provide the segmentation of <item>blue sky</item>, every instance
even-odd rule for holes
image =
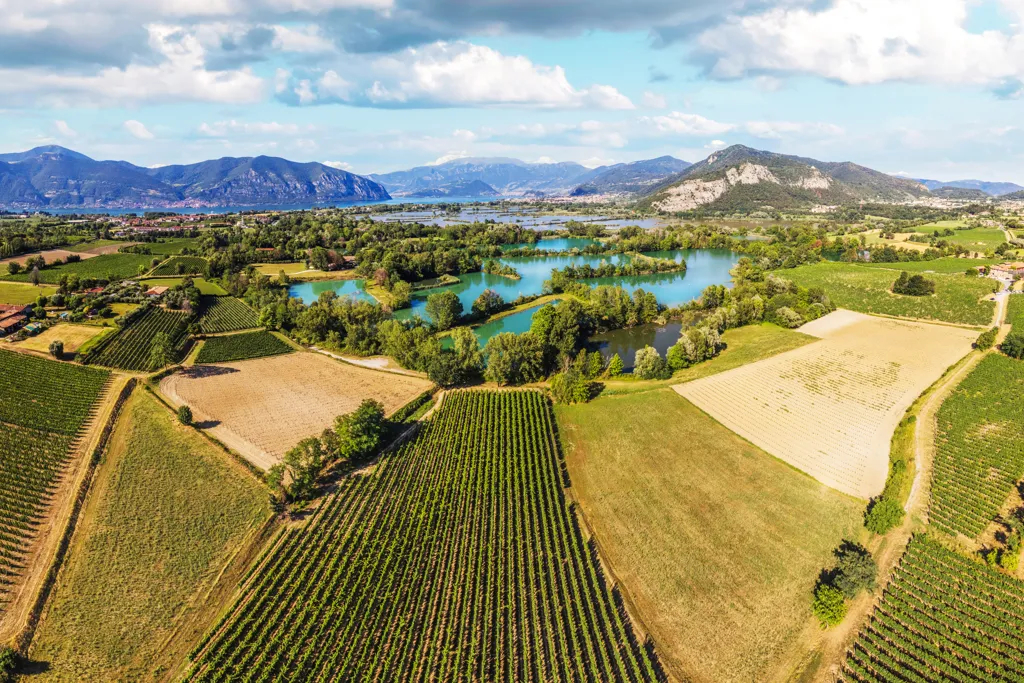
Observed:
[[[214,157],[268,154],[304,161],[321,161],[362,173],[389,171],[461,156],[512,156],[528,160],[577,161],[591,166],[670,154],[693,162],[734,142],[827,160],[850,160],[885,171],[946,180],[969,178],[1023,182],[1024,0],[521,0],[108,0],[0,0],[5,22],[0,28],[0,149],[13,152],[41,144],[62,144],[101,159],[123,159],[142,165],[192,162]]]

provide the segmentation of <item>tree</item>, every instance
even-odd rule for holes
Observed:
[[[862,590],[871,590],[875,588],[877,572],[877,564],[868,550],[860,545],[846,540],[837,551],[838,563],[834,571],[833,586],[841,591],[846,598],[852,599]]]
[[[823,628],[838,625],[846,617],[847,607],[843,594],[840,590],[826,583],[819,583],[815,589],[812,607],[814,613],[818,618]]]
[[[177,415],[179,422],[183,425],[191,425],[193,420],[193,415],[190,407],[186,405],[181,405],[177,411]]]
[[[865,527],[874,533],[881,535],[885,534],[902,523],[904,515],[903,507],[894,501],[883,497],[874,501],[867,510],[865,517]]]
[[[15,261],[12,261],[7,264],[8,273],[11,275],[16,275],[21,272],[22,267],[21,264]]]
[[[318,246],[313,248],[310,253],[309,259],[309,263],[312,268],[319,270],[327,270],[330,265],[330,255],[326,249]]]
[[[1014,358],[1019,359],[1024,358],[1024,333],[1014,329],[1009,333],[1000,346],[1001,351],[1008,356]]]
[[[483,316],[489,316],[500,311],[505,308],[505,302],[501,296],[496,291],[486,288],[474,302],[472,306],[473,313]]]
[[[615,353],[609,361],[607,372],[609,377],[616,377],[622,374],[624,367],[624,363],[618,353]]]
[[[537,336],[530,332],[518,335],[506,332],[495,335],[488,342],[483,352],[487,363],[485,377],[489,380],[501,385],[516,385],[538,380],[542,377],[544,365],[544,351],[542,342]]]
[[[916,274],[911,277],[907,271],[902,271],[893,286],[892,291],[897,294],[913,296],[926,296],[935,293],[935,285],[934,281],[928,280],[921,274]]]
[[[340,457],[351,460],[359,460],[370,456],[378,449],[386,430],[384,406],[374,399],[365,399],[354,412],[337,418],[335,422],[335,432],[338,438],[338,453]]]
[[[149,367],[150,371],[157,371],[169,364],[173,361],[170,336],[165,332],[161,332],[154,335],[151,345],[149,361]]]
[[[461,327],[452,331],[451,336],[453,343],[454,354],[457,360],[460,374],[460,383],[464,383],[477,380],[483,375],[485,367],[484,362],[484,356],[476,336],[469,328]]]
[[[595,383],[589,380],[579,370],[574,363],[567,370],[552,377],[550,385],[552,396],[555,403],[565,404],[584,403],[590,401],[595,392]]]
[[[407,282],[400,280],[391,287],[391,300],[393,310],[397,310],[409,307],[411,303],[412,295],[412,286]]]
[[[463,306],[457,295],[449,290],[429,295],[426,304],[426,311],[439,330],[448,330],[457,323],[463,314]]]
[[[302,501],[311,499],[315,491],[316,483],[325,465],[323,449],[320,439],[313,437],[309,437],[301,441],[293,448],[286,453],[283,460],[291,480],[287,490],[290,499]]]
[[[666,362],[660,355],[656,349],[650,346],[645,346],[644,348],[637,350],[635,357],[633,375],[641,379],[666,379],[671,376],[671,372]]]
[[[990,348],[994,345],[999,329],[998,327],[994,327],[982,333],[981,333],[974,344],[975,348],[982,350],[986,350]]]
[[[13,683],[18,666],[18,658],[17,654],[13,648],[8,646],[0,647],[0,683]]]
[[[62,340],[54,339],[49,345],[49,352],[54,358],[58,359],[62,357],[64,353],[64,344]]]

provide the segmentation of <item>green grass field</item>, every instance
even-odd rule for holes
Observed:
[[[138,276],[140,265],[148,269],[153,257],[148,255],[128,254],[109,254],[83,260],[79,262],[44,269],[39,272],[40,282],[50,284],[56,284],[63,273],[76,274],[83,278],[108,279],[111,275],[115,279],[123,279]],[[22,273],[15,275],[3,274],[2,279],[19,282],[31,282],[31,273]]]
[[[225,336],[211,337],[205,341],[197,356],[196,363],[212,363],[236,361],[271,356],[294,352],[293,348],[270,332],[258,331]]]
[[[1000,229],[996,228],[976,228],[965,230],[957,230],[953,236],[940,238],[950,242],[950,243],[962,245],[973,251],[986,251],[993,250],[1001,244],[1006,241],[1004,232]]]
[[[806,287],[822,286],[837,307],[869,313],[982,326],[991,324],[995,309],[995,302],[980,300],[995,291],[997,282],[986,278],[970,278],[960,275],[933,274],[928,277],[936,282],[936,295],[920,297],[895,295],[890,290],[898,275],[898,271],[845,263],[821,263],[778,272],[780,276]]]
[[[120,240],[99,239],[95,240],[90,240],[82,242],[66,247],[67,251],[78,252],[85,252],[95,248],[117,245],[127,244],[127,242]]]
[[[34,640],[30,658],[48,665],[46,672],[32,678],[44,681],[154,680],[158,666],[182,658],[194,642],[182,642],[181,634],[196,637],[213,619],[218,605],[207,604],[206,593],[236,551],[270,515],[266,489],[194,430],[178,425],[172,412],[139,387],[123,413],[91,492],[69,558]],[[179,627],[183,631],[168,649],[166,641]]]
[[[681,679],[728,681],[769,680],[811,619],[809,594],[821,569],[831,561],[831,552],[844,537],[855,538],[862,526],[863,503],[834,491],[772,457],[726,429],[669,388],[624,396],[601,397],[586,405],[556,407],[572,487],[606,557],[654,637],[661,657]]]
[[[931,234],[936,230],[942,231],[948,228],[954,230],[967,224],[961,220],[943,220],[932,222],[927,224],[907,229],[911,231]]]
[[[750,325],[725,331],[723,337],[726,347],[719,355],[708,361],[676,372],[671,379],[650,381],[627,378],[620,380],[606,380],[603,395],[611,395],[647,391],[697,379],[715,374],[797,348],[815,340],[813,337],[769,323]]]
[[[186,256],[172,256],[161,264],[156,268],[152,270],[152,275],[168,277],[170,276],[192,274],[201,274],[206,270],[207,260],[200,257]]]
[[[198,278],[193,278],[193,283],[203,296],[227,296],[228,293],[218,284],[200,277]],[[146,278],[139,281],[148,287],[163,286],[174,287],[181,284],[183,277],[169,277],[165,278]]]
[[[173,238],[162,241],[153,243],[144,243],[149,248],[153,255],[160,255],[171,256],[180,254],[186,248],[195,248],[198,244],[198,240],[194,238]]]
[[[57,288],[53,286],[35,286],[25,283],[0,282],[0,304],[13,304],[18,305],[30,303],[34,303],[39,296],[50,296],[56,293]]]
[[[893,263],[878,262],[859,264],[864,267],[883,269],[890,269],[898,271],[905,270],[911,273],[918,273],[931,272],[947,274],[964,274],[968,269],[998,263],[1002,260],[995,258],[979,258],[981,259],[948,257],[927,261],[920,261]]]

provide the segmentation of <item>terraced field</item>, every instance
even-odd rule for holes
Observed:
[[[961,533],[969,537],[980,535],[1003,506],[1024,474],[1024,362],[992,352],[962,381],[938,412],[938,434],[932,484],[930,522],[947,533]]]
[[[80,432],[87,421],[110,375],[106,371],[50,361],[23,354],[0,351],[0,618],[11,589],[27,567],[27,552],[45,523],[45,510],[60,481]]]
[[[201,299],[200,328],[204,334],[222,333],[259,327],[259,315],[243,302],[233,297],[203,297]]]
[[[640,643],[613,595],[563,493],[562,469],[550,404],[539,391],[481,392],[449,392],[441,409],[411,442],[383,460],[372,474],[349,478],[306,526],[288,531],[244,586],[237,604],[196,651],[189,681],[280,680],[403,681],[658,681],[658,663]]]
[[[90,362],[98,365],[136,372],[149,371],[149,362],[153,339],[158,333],[165,333],[170,336],[172,348],[177,349],[186,336],[189,315],[183,312],[166,310],[154,306],[113,335],[103,340],[99,349],[90,357]]]
[[[848,653],[844,674],[844,680],[866,683],[904,681],[911,683],[995,681],[1021,681],[1024,665],[1024,583],[967,558],[920,535],[912,541],[880,603]]]
[[[801,332],[822,337],[820,341],[756,363],[674,387],[676,391],[736,433],[829,486],[858,497],[869,498],[881,492],[888,472],[889,445],[894,429],[911,403],[951,365],[969,352],[977,333],[969,330],[865,316],[847,311],[838,311],[799,328]]]

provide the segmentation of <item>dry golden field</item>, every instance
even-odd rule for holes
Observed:
[[[207,423],[211,434],[261,468],[268,469],[303,438],[316,435],[332,424],[337,416],[351,412],[367,397],[380,401],[389,415],[432,385],[428,380],[353,366],[316,353],[301,352],[260,359],[187,368],[164,379],[160,385],[161,391],[176,405],[189,404],[198,423]]]
[[[676,391],[736,433],[775,456],[837,490],[865,499],[881,493],[887,475],[889,447],[893,431],[911,403],[950,366],[969,352],[978,332],[952,327],[881,318],[841,310],[806,325],[799,330],[822,340],[798,349],[707,378],[674,387]]]
[[[48,353],[50,342],[58,340],[63,341],[65,354],[73,354],[86,342],[104,332],[103,328],[93,325],[81,325],[66,323],[62,323],[49,328],[35,336],[17,343],[15,347],[39,352]]]

